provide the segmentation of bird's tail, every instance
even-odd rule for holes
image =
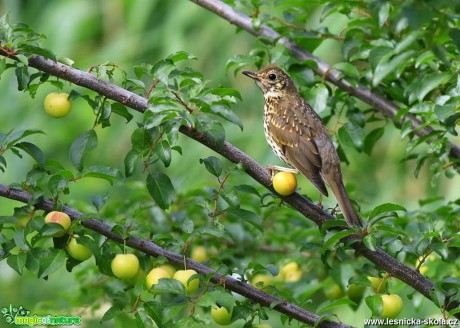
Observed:
[[[362,227],[363,225],[362,221],[353,207],[353,206],[346,191],[345,187],[341,179],[334,179],[334,183],[330,184],[330,186],[344,216],[346,221],[351,227],[356,226]]]

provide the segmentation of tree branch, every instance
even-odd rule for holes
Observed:
[[[120,87],[99,79],[90,74],[40,56],[31,56],[29,60],[29,66],[33,67],[49,74],[90,89],[140,112],[144,112],[149,106],[147,99],[124,89]],[[431,300],[430,291],[434,288],[434,284],[417,271],[405,265],[379,249],[373,251],[367,248],[361,240],[355,240],[351,247],[359,254],[364,256],[378,267],[385,270],[394,277],[399,279],[418,291],[426,297]],[[243,164],[247,173],[263,186],[273,192],[270,176],[265,168],[235,146],[226,141],[220,149],[208,135],[193,128],[181,125],[180,132],[199,142],[218,153],[232,162]],[[327,220],[332,219],[331,215],[318,207],[297,192],[289,196],[282,198],[285,202],[320,226]],[[459,306],[459,302],[452,302],[446,306],[448,311]],[[354,235],[349,238],[357,239],[358,235]],[[460,318],[460,313],[456,313],[455,317]]]
[[[266,293],[248,284],[228,276],[221,275],[212,269],[204,265],[187,258],[185,262],[188,269],[192,269],[203,275],[213,274],[210,281],[215,284],[221,285],[225,288],[241,295],[265,307],[269,307],[271,304],[278,303],[272,308],[277,311],[302,322],[311,325],[316,324],[320,317],[316,314],[310,312],[294,304],[289,303],[282,299]],[[146,254],[156,257],[163,256],[172,264],[178,267],[184,267],[184,259],[182,255],[171,252],[163,248],[148,240],[129,236],[126,240],[120,235],[113,232],[110,226],[104,222],[92,219],[80,220],[83,226],[121,244],[125,243],[129,247],[136,249]],[[29,192],[13,188],[0,184],[0,196],[19,201],[28,204],[32,196]],[[55,203],[46,199],[38,202],[34,207],[48,212],[53,210]],[[318,327],[333,328],[351,328],[352,326],[331,321],[322,321]],[[73,220],[83,216],[82,213],[68,206],[64,206],[61,211],[66,213]]]
[[[318,66],[313,70],[323,78],[340,88],[346,91],[351,95],[367,103],[380,111],[389,118],[394,119],[399,110],[398,106],[379,94],[375,93],[370,89],[362,85],[355,85],[347,80],[340,71],[336,70],[309,52],[302,49],[296,44],[266,25],[261,24],[256,31],[252,23],[251,18],[219,0],[189,0],[220,16],[232,24],[242,28],[251,34],[259,37],[261,36],[275,43],[281,44],[293,54],[297,59],[314,61]],[[414,133],[420,137],[426,136],[434,130],[429,126],[421,128],[422,122],[417,118],[411,114],[406,114],[404,117],[412,122]],[[460,158],[460,147],[449,142],[450,151],[450,155],[456,158]],[[405,122],[401,119],[397,123],[401,125]]]

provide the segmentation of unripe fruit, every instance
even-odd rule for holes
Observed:
[[[61,118],[67,116],[71,110],[72,106],[71,102],[68,99],[69,94],[65,93],[55,93],[53,92],[48,94],[45,98],[44,103],[45,111],[51,116],[55,118]]]
[[[176,269],[170,264],[164,264],[160,266],[157,267],[160,268],[161,268],[165,270],[170,274],[170,278],[172,278],[176,271]]]
[[[190,258],[195,261],[200,263],[205,261],[209,259],[209,256],[208,256],[206,247],[201,245],[196,245],[198,246],[194,246],[191,250]]]
[[[263,289],[273,284],[274,278],[272,275],[266,274],[257,274],[252,278],[251,283],[252,285],[258,289]]]
[[[285,281],[288,282],[296,282],[300,280],[302,276],[302,272],[297,262],[293,261],[291,261],[282,266],[280,270],[280,278]]]
[[[300,269],[298,263],[294,261],[292,261],[283,265],[280,270],[280,275],[284,275],[292,271],[297,271]]]
[[[382,278],[369,276],[367,278],[371,283],[373,287],[374,292],[377,293],[381,293],[383,290],[384,292],[385,287],[384,285],[385,283]]]
[[[361,300],[366,289],[366,287],[362,285],[350,284],[347,291],[347,295],[350,299],[351,300],[357,303]]]
[[[296,189],[297,185],[297,181],[295,175],[289,172],[278,172],[273,178],[272,183],[274,188],[277,193],[283,196],[286,196],[292,194]]]
[[[52,235],[54,237],[60,237],[64,236],[70,227],[71,225],[71,220],[69,216],[65,213],[57,211],[52,211],[47,214],[44,219],[45,223],[55,223],[59,224],[63,227],[64,231],[59,231]]]
[[[91,250],[87,247],[85,245],[79,244],[78,244],[76,240],[80,237],[77,235],[73,235],[75,236],[72,236],[69,243],[66,248],[67,251],[70,256],[76,260],[80,261],[84,261],[90,258],[93,254]]]
[[[382,295],[382,300],[383,306],[381,316],[385,318],[394,318],[400,314],[402,310],[403,304],[403,302],[400,296],[396,294],[391,294],[389,295]]]
[[[232,313],[231,311],[229,312],[224,306],[220,307],[216,305],[217,306],[212,307],[211,312],[211,317],[217,324],[225,326],[230,324],[231,322]]]
[[[146,286],[151,293],[157,295],[162,293],[162,291],[151,290],[152,286],[158,284],[160,279],[165,278],[172,278],[172,274],[163,268],[159,267],[155,268],[153,268],[147,275],[145,279],[146,279]]]
[[[199,282],[200,282],[198,278],[195,278],[189,282],[188,283],[189,278],[198,273],[194,270],[179,270],[174,274],[173,278],[181,282],[185,288],[186,294],[190,294],[197,290],[199,286]]]
[[[284,275],[284,281],[289,282],[298,282],[302,277],[302,271],[298,270],[297,271],[293,271],[288,273]]]
[[[117,254],[113,260],[112,259],[111,266],[112,272],[114,276],[120,279],[133,279],[138,274],[140,266],[139,261],[136,255],[132,254]]]
[[[343,293],[341,287],[337,284],[334,283],[332,286],[330,286],[324,290],[324,293],[327,299],[332,300],[338,299],[339,298],[343,296]]]

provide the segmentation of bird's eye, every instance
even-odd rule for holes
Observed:
[[[276,74],[272,73],[268,75],[269,80],[273,81],[276,80],[277,77]]]

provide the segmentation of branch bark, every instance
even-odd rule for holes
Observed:
[[[273,309],[290,317],[310,325],[317,323],[320,318],[317,314],[312,313],[294,304],[289,303],[282,299],[266,293],[245,283],[231,277],[222,275],[210,268],[186,257],[186,267],[204,275],[214,274],[210,280],[212,283],[220,285],[229,290],[239,294],[263,306],[268,307],[276,303]],[[163,256],[172,264],[178,267],[184,267],[184,259],[182,255],[171,252],[146,239],[142,239],[131,236],[124,240],[122,235],[114,233],[109,225],[101,221],[90,219],[80,221],[83,226],[101,234],[110,239],[122,244],[124,243],[128,246],[155,257]],[[29,192],[13,188],[0,184],[0,196],[19,201],[28,204],[32,196]],[[34,204],[34,207],[48,212],[53,210],[55,203],[46,199]],[[318,327],[331,328],[351,328],[352,326],[331,321],[322,321]],[[82,213],[68,206],[64,206],[61,211],[66,213],[73,220],[83,216]]]
[[[99,79],[90,74],[40,56],[31,56],[29,60],[29,66],[33,67],[49,74],[90,89],[140,112],[144,112],[149,106],[147,99],[124,89],[120,87]],[[386,271],[394,277],[399,279],[418,291],[427,298],[431,300],[430,291],[434,288],[434,284],[418,272],[393,258],[380,249],[373,251],[367,248],[361,240],[356,240],[352,245],[356,252],[364,256],[378,267]],[[227,142],[219,149],[211,137],[188,126],[180,126],[180,132],[201,143],[234,163],[242,163],[249,175],[266,188],[273,192],[270,176],[266,169],[238,148]],[[282,198],[285,202],[320,226],[327,220],[332,219],[331,215],[318,207],[297,192],[289,196]],[[453,302],[446,305],[446,309],[450,310],[459,306],[459,302]],[[356,235],[352,235],[353,240],[360,237]],[[460,312],[454,315],[460,319]]]
[[[393,103],[384,97],[374,92],[370,89],[362,85],[355,85],[350,82],[339,72],[309,52],[302,49],[296,44],[287,38],[282,36],[277,32],[266,25],[261,24],[257,30],[252,25],[251,18],[219,0],[189,0],[218,15],[233,24],[245,30],[251,34],[258,37],[263,37],[275,43],[278,43],[287,48],[297,59],[314,61],[317,65],[315,72],[323,78],[340,88],[346,91],[351,95],[367,103],[380,111],[389,118],[394,119],[399,110],[398,106]],[[417,118],[411,114],[406,114],[404,118],[411,121],[414,128],[414,133],[420,137],[426,136],[434,130],[429,126],[421,128],[422,122]],[[450,151],[450,155],[456,158],[460,158],[460,147],[449,142]],[[402,125],[405,120],[401,119],[397,123]]]

